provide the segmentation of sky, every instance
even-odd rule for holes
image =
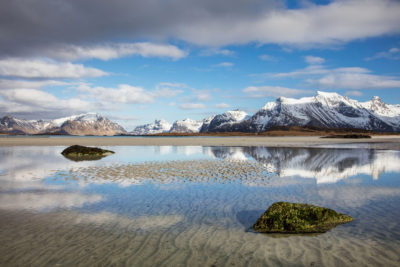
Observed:
[[[335,92],[360,101],[368,101],[374,96],[380,96],[383,101],[390,104],[400,104],[400,0],[335,0],[329,1],[229,0],[113,0],[5,0],[0,2],[0,116],[9,115],[25,119],[51,119],[89,112],[97,112],[131,130],[137,125],[149,123],[157,119],[164,119],[170,122],[187,118],[198,120],[233,109],[242,109],[251,115],[267,103],[281,96],[297,98],[315,95],[317,91]]]

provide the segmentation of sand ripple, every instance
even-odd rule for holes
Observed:
[[[266,165],[253,161],[217,160],[184,160],[180,161],[150,162],[139,163],[119,164],[91,167],[83,167],[69,170],[68,172],[58,172],[55,177],[67,180],[78,180],[87,183],[94,183],[104,181],[108,181],[119,182],[123,185],[150,183],[156,183],[167,184],[179,182],[204,183],[216,182],[223,183],[229,183],[231,182],[255,185],[268,184],[268,180],[275,175]]]

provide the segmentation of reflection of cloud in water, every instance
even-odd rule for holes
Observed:
[[[375,187],[361,186],[359,185],[355,186],[347,185],[342,186],[324,186],[318,187],[318,194],[328,203],[336,202],[335,203],[340,206],[355,207],[360,207],[364,205],[370,201],[375,201],[387,197],[395,197],[400,195],[400,188],[380,187]]]
[[[351,176],[362,174],[370,175],[376,179],[384,172],[400,172],[400,157],[398,151],[382,151],[363,149],[336,149],[314,148],[277,148],[255,147],[212,147],[190,146],[179,147],[173,146],[158,146],[146,148],[141,147],[140,153],[148,151],[155,153],[153,158],[157,161],[157,155],[185,155],[190,162],[190,156],[205,155],[215,158],[238,162],[253,159],[260,164],[256,167],[268,173],[268,179],[272,173],[280,177],[290,177],[297,176],[305,178],[315,178],[317,183],[333,183]],[[52,176],[58,171],[66,171],[79,172],[82,168],[86,168],[89,175],[94,170],[105,165],[110,165],[108,169],[108,178],[102,179],[91,177],[89,182],[107,182],[118,183],[122,186],[128,186],[134,184],[140,184],[150,176],[143,175],[139,180],[132,179],[132,175],[115,177],[111,166],[114,159],[98,162],[72,162],[65,159],[59,154],[64,147],[14,147],[0,149],[0,170],[4,173],[0,174],[1,190],[57,188],[61,186],[44,186],[41,179]],[[219,176],[226,177],[232,181],[239,177],[244,184],[260,186],[259,180],[253,175],[247,173],[246,167],[237,166],[236,173],[225,172],[221,173],[217,170],[208,174],[214,177]],[[120,157],[117,162],[127,162],[126,166],[132,163],[131,156],[139,153],[135,147],[126,147],[120,150],[115,150]],[[176,175],[173,171],[166,174],[161,173],[155,182],[161,180],[165,181],[170,180],[176,181]],[[190,172],[200,172],[209,166],[199,164],[199,170],[190,170]],[[194,182],[196,179],[196,173],[191,178]],[[163,162],[159,167],[165,167]],[[180,160],[183,165],[185,160]],[[268,181],[269,186],[273,181]],[[154,168],[155,172],[160,171]]]
[[[268,171],[275,172],[278,176],[283,177],[299,176],[305,178],[313,178],[317,180],[317,183],[333,183],[348,177],[363,174],[371,175],[376,180],[382,173],[389,172],[400,172],[400,153],[396,151],[381,151],[365,149],[331,149],[309,148],[277,148],[255,147],[247,147],[227,148],[221,147],[213,148],[209,149],[218,158],[228,158],[232,153],[233,148],[236,154],[243,153],[243,158],[250,156],[259,162],[264,164]]]
[[[81,214],[76,218],[75,223],[80,224],[96,224],[101,225],[105,224],[111,225],[111,224],[122,228],[126,228],[134,230],[153,230],[161,228],[167,228],[172,226],[184,220],[184,217],[180,215],[170,215],[156,216],[154,215],[150,216],[130,217],[119,215],[113,213],[107,212],[99,212],[101,213],[87,214]]]
[[[213,156],[214,158],[218,158],[230,160],[248,160],[250,156],[245,154],[242,147],[207,147],[203,150],[205,154]]]
[[[81,163],[72,162],[66,159],[60,154],[63,148],[55,147],[14,147],[10,148],[2,148],[0,151],[0,167],[2,174],[0,177],[1,187],[3,190],[16,189],[40,189],[44,188],[43,184],[41,184],[41,179],[51,176],[58,170],[66,169],[79,166],[88,166],[95,165],[95,162],[79,162]],[[45,186],[47,188],[59,188],[59,186]]]
[[[176,146],[175,148],[177,153],[179,154],[183,154],[188,156],[193,155],[199,154],[203,154],[203,147],[201,146]]]
[[[165,155],[172,154],[173,152],[173,146],[154,146],[154,150],[155,154],[161,155]]]
[[[87,195],[79,193],[50,192],[49,192],[26,192],[22,193],[6,193],[0,195],[0,209],[17,210],[51,210],[59,208],[74,208],[81,207],[86,204],[91,204],[99,202],[103,200],[102,196],[98,195]]]

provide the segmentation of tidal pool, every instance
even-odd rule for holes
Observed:
[[[255,147],[150,147],[131,147],[103,147],[117,153],[97,161],[73,162],[59,154],[66,147],[0,147],[0,266],[81,266],[104,265],[149,266],[255,266],[272,265],[348,266],[370,265],[375,266],[400,266],[400,151],[359,148],[281,148]],[[327,207],[354,217],[354,221],[318,235],[269,235],[256,233],[250,229],[259,216],[275,201],[308,203]]]

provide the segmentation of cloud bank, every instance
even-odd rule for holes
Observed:
[[[184,52],[172,47],[156,47],[145,44],[125,44],[100,46],[97,44],[117,40],[151,40],[155,41],[180,40],[193,44],[217,47],[232,44],[246,44],[252,42],[263,44],[270,43],[299,46],[334,45],[359,39],[400,33],[400,2],[395,0],[337,0],[325,5],[310,4],[296,9],[288,9],[280,0],[231,0],[228,5],[225,1],[206,0],[202,1],[192,0],[177,0],[173,1],[153,0],[144,1],[134,0],[130,1],[120,0],[98,0],[94,9],[92,0],[67,0],[63,1],[45,0],[40,1],[16,0],[3,2],[0,12],[0,49],[2,56],[44,55],[49,54],[70,59],[85,56],[104,59],[115,58],[122,54],[139,54],[145,56],[152,54],[166,56],[164,51],[172,51],[171,57],[175,59],[183,56]]]

